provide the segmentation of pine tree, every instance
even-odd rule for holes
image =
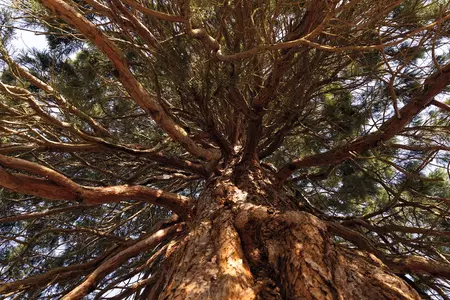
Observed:
[[[0,57],[2,61],[0,90],[0,295],[8,299],[450,299],[450,125],[448,96],[450,80],[450,5],[449,1],[381,0],[221,1],[65,0],[18,0],[0,14]],[[19,30],[31,30],[47,36],[48,48],[14,52],[14,34]]]

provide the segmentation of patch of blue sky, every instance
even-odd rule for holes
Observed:
[[[13,48],[17,51],[25,50],[30,50],[33,48],[40,50],[48,49],[48,44],[46,39],[44,35],[27,30],[17,30],[15,37],[12,43]]]
[[[15,29],[15,35],[12,41],[11,46],[9,50],[14,52],[10,54],[14,56],[22,51],[26,51],[35,48],[41,50],[48,48],[48,44],[44,34],[38,30],[33,29],[24,27],[19,21],[14,25]],[[9,0],[0,0],[0,9],[5,9],[14,11],[13,5],[13,1]]]

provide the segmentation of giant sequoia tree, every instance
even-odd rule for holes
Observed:
[[[135,0],[18,0],[1,13],[0,152],[0,263],[0,295],[9,299],[298,299],[450,299],[450,108],[446,99],[450,82],[450,5],[448,1],[390,0],[303,0],[159,1]],[[34,31],[47,35],[48,49],[14,53],[12,40],[17,29]]]

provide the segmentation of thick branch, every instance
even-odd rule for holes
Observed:
[[[420,112],[445,88],[450,84],[450,64],[448,64],[440,70],[429,77],[424,83],[423,92],[415,96],[412,101],[405,105],[400,111],[401,118],[394,116],[384,123],[377,132],[361,137],[350,143],[341,147],[329,151],[324,153],[309,156],[302,159],[297,159],[286,165],[280,170],[277,176],[282,182],[293,173],[300,168],[306,168],[314,166],[319,166],[339,163],[350,158],[353,153],[360,153],[368,149],[376,147],[384,142],[389,140],[402,130],[413,118],[416,115]]]
[[[82,152],[99,153],[110,152],[113,150],[121,151],[135,156],[144,157],[157,162],[170,166],[196,173],[205,176],[209,175],[207,171],[203,166],[198,163],[194,163],[189,160],[166,156],[161,152],[157,152],[145,149],[135,149],[134,145],[120,145],[104,142],[98,142],[98,144],[94,144],[82,143],[78,144],[60,143],[53,142],[53,143],[47,142],[43,144],[31,144],[10,145],[0,146],[0,154],[8,154],[16,152],[28,152],[26,151],[41,152],[49,151],[56,152],[65,152],[69,153]]]
[[[98,205],[113,202],[118,202],[126,200],[134,200],[148,202],[168,208],[184,218],[190,218],[193,203],[191,199],[187,197],[157,189],[153,189],[142,186],[130,186],[126,185],[105,187],[88,187],[79,185],[61,174],[55,171],[40,165],[20,159],[6,156],[0,154],[0,166],[22,170],[44,177],[46,179],[20,174],[13,174],[0,167],[0,186],[18,193],[28,194],[44,198],[56,200],[64,200],[79,201],[86,205]]]
[[[168,135],[181,144],[192,154],[197,157],[210,161],[218,158],[219,154],[210,150],[205,149],[195,143],[188,135],[186,131],[169,117],[158,103],[137,80],[130,70],[130,69],[123,54],[117,46],[92,23],[68,4],[61,0],[42,0],[43,5],[58,15],[81,32],[87,38],[92,42],[111,60],[119,74],[119,80],[135,102],[148,112],[156,123],[163,128]]]
[[[406,257],[394,258],[385,262],[393,272],[400,273],[410,273],[426,275],[430,275],[443,278],[450,279],[450,265],[435,261],[419,256],[410,256]]]

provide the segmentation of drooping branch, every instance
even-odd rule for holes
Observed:
[[[79,299],[87,295],[92,288],[109,273],[125,263],[131,258],[149,249],[153,248],[162,241],[172,237],[176,234],[181,232],[185,227],[185,226],[182,222],[160,230],[127,248],[104,261],[101,265],[97,268],[78,286],[62,298],[65,300],[72,300]]]
[[[104,128],[101,124],[85,113],[70,103],[61,95],[50,86],[38,78],[34,76],[19,65],[11,58],[4,47],[4,46],[0,41],[0,52],[4,61],[7,62],[11,70],[18,76],[23,78],[27,80],[31,83],[54,97],[55,100],[62,109],[77,116],[78,117],[89,124],[95,132],[102,136],[110,137],[111,135],[108,130]]]
[[[348,159],[354,154],[358,154],[368,149],[376,147],[389,140],[402,130],[407,124],[433,100],[435,96],[442,92],[450,83],[450,64],[447,64],[438,71],[427,78],[424,82],[422,92],[414,96],[410,102],[400,109],[401,118],[394,116],[387,121],[375,132],[359,138],[352,142],[341,147],[319,154],[308,156],[301,159],[297,159],[286,165],[278,172],[277,176],[282,182],[297,170],[301,168],[308,168],[314,166],[321,166],[325,165],[336,164]]]
[[[80,143],[76,144],[49,142],[38,144],[32,144],[8,145],[0,146],[0,154],[4,154],[4,155],[16,152],[26,152],[30,151],[37,152],[46,152],[44,151],[74,153],[82,152],[91,153],[104,153],[120,151],[137,157],[144,157],[156,162],[166,165],[196,173],[205,176],[209,175],[207,171],[201,164],[192,162],[190,160],[167,156],[163,152],[144,149],[136,149],[136,145],[119,145],[104,141],[102,141],[97,144]]]
[[[13,222],[24,220],[37,219],[52,215],[55,215],[61,213],[73,211],[84,208],[89,207],[85,205],[75,205],[77,206],[72,206],[64,207],[60,208],[48,209],[41,211],[31,212],[18,215],[14,215],[1,218],[0,219],[0,224],[8,223]]]
[[[374,254],[388,266],[393,272],[405,274],[409,273],[425,275],[430,275],[448,279],[450,278],[450,265],[415,255],[400,257],[402,256],[393,257],[383,254],[380,250],[375,247],[373,242],[367,237],[361,233],[346,227],[342,225],[331,222],[327,222],[327,227],[329,231],[341,237],[357,246],[360,249]],[[402,230],[406,232],[417,232],[422,233],[426,230],[408,228],[401,226],[393,226],[397,230]],[[380,231],[385,230],[382,227]],[[442,235],[447,235],[444,232]]]
[[[0,153],[0,186],[16,192],[22,193],[55,200],[61,200],[78,201],[85,205],[98,205],[106,203],[133,200],[148,202],[165,207],[173,211],[185,219],[189,219],[192,213],[192,208],[193,204],[191,199],[187,197],[157,189],[153,189],[142,186],[130,186],[126,185],[105,187],[90,187],[79,185],[63,175],[51,169],[25,160],[2,155]],[[3,167],[18,170],[23,170],[39,176],[42,178],[27,175],[7,172]]]
[[[90,21],[68,4],[60,0],[42,0],[43,5],[56,14],[60,16],[66,21],[73,26],[98,47],[111,61],[119,74],[119,80],[135,102],[151,115],[153,119],[168,135],[181,144],[192,154],[207,161],[216,160],[220,154],[212,150],[203,148],[197,144],[189,137],[187,132],[166,114],[164,110],[160,105],[138,81],[131,71],[123,54],[119,48],[103,33]]]
[[[34,276],[24,279],[12,282],[0,284],[0,294],[5,294],[14,292],[18,292],[22,290],[30,288],[34,286],[45,286],[52,282],[58,282],[73,278],[73,276],[77,276],[81,275],[86,274],[96,268],[96,266],[100,263],[107,257],[111,254],[117,251],[118,246],[117,245],[107,250],[100,256],[88,262],[84,263],[71,265],[66,267],[60,267],[52,269],[43,274]]]

